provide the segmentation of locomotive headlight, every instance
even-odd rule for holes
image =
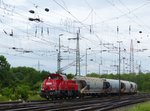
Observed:
[[[46,85],[52,85],[52,83],[51,82],[47,82]]]

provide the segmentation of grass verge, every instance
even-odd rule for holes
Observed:
[[[135,105],[130,109],[127,111],[150,111],[150,101],[148,102],[146,102]]]

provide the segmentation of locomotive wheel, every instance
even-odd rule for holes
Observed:
[[[80,94],[79,97],[80,98],[82,98],[80,99],[84,98],[84,94]]]

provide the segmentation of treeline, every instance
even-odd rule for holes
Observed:
[[[35,95],[39,95],[41,84],[46,76],[51,72],[43,71],[38,71],[33,68],[27,67],[11,67],[11,65],[9,64],[4,56],[0,56],[0,101],[5,100],[11,99],[12,100],[16,100],[21,99],[26,100],[30,97],[34,97]],[[132,81],[137,83],[138,85],[138,89],[139,91],[148,92],[150,91],[150,74],[121,74],[121,79],[126,80]],[[118,79],[118,75],[110,74],[104,75],[100,75],[95,73],[92,73],[87,75],[87,76],[94,77],[107,78]],[[74,76],[74,74],[67,74],[67,78],[71,80]]]
[[[4,56],[0,56],[0,101],[3,100],[8,99],[15,100],[22,99],[27,100],[30,95],[32,95],[31,96],[39,93],[41,84],[43,80],[49,73],[50,72],[42,71],[43,72],[38,71],[33,68],[27,67],[14,67],[16,68],[10,67],[10,64],[9,64]]]

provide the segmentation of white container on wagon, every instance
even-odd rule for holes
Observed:
[[[79,76],[75,76],[74,79],[74,80],[78,81],[78,84],[80,84],[80,81],[85,81],[86,85],[85,84],[84,88],[80,89],[81,91],[80,90],[81,93],[96,94],[104,93],[104,83],[106,80],[102,78],[98,78],[88,77]]]
[[[106,79],[107,83],[108,81],[110,85],[110,89],[108,93],[113,94],[118,94],[119,92],[119,80],[111,79]]]

